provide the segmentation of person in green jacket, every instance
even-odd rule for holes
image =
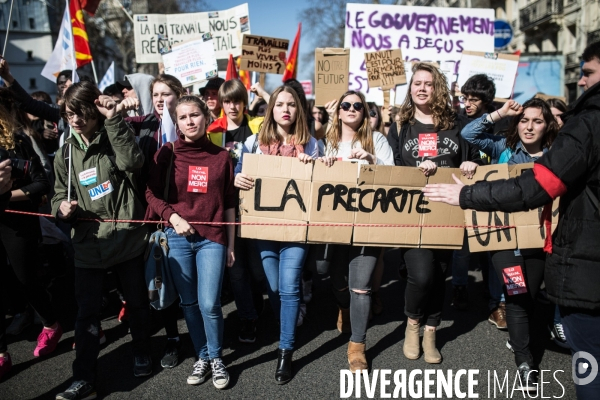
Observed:
[[[143,220],[144,210],[140,195],[144,188],[137,188],[135,176],[143,165],[144,157],[135,140],[134,132],[121,116],[121,110],[137,108],[137,99],[126,99],[118,105],[108,96],[104,96],[91,82],[77,82],[65,92],[61,113],[71,127],[71,135],[55,158],[56,179],[54,196],[52,200],[52,214],[72,225],[71,237],[75,253],[75,292],[78,308],[75,330],[76,358],[73,364],[73,384],[63,393],[57,394],[56,399],[76,399],[95,398],[96,363],[99,352],[99,330],[103,283],[106,268],[110,268],[120,281],[130,312],[130,326],[134,359],[134,375],[138,377],[150,375],[153,369],[150,354],[150,310],[144,275],[144,253],[148,240],[148,228],[141,223],[118,222],[113,220]]]

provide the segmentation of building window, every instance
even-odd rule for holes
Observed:
[[[18,28],[18,22],[17,20],[13,20],[12,23],[12,27],[14,28]]]
[[[29,81],[30,81],[30,85],[29,89],[37,89],[36,82],[36,78],[30,78]]]
[[[26,52],[27,54],[27,61],[31,61],[35,60],[33,58],[33,51],[28,51]]]
[[[36,28],[35,23],[35,19],[33,18],[29,18],[29,25],[31,30],[35,30]]]

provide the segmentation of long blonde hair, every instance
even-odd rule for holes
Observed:
[[[10,150],[15,148],[15,139],[14,135],[17,128],[17,124],[11,110],[14,101],[8,89],[2,87],[0,90],[0,147]]]
[[[280,86],[271,94],[265,117],[258,135],[259,144],[268,145],[281,142],[281,138],[277,131],[277,124],[274,119],[273,113],[273,109],[277,101],[278,95],[283,92],[290,93],[293,97],[296,104],[296,117],[294,122],[291,127],[290,134],[293,135],[293,145],[306,145],[310,140],[311,136],[308,130],[306,116],[298,95],[293,88],[286,86]]]
[[[433,80],[433,95],[429,105],[432,115],[434,126],[437,130],[448,130],[454,128],[455,113],[451,107],[451,98],[446,77],[440,72],[436,66],[428,63],[415,63],[412,68],[413,74],[409,83],[409,90],[403,103],[400,108],[400,119],[399,124],[403,125],[407,123],[414,124],[415,120],[415,111],[416,107],[412,100],[411,89],[415,73],[419,71],[425,71],[431,73]]]
[[[363,118],[352,142],[352,146],[358,141],[361,145],[362,149],[369,153],[374,154],[373,132],[370,125],[369,112],[369,108],[365,98],[361,92],[353,91],[348,91],[340,97],[338,104],[338,108],[333,116],[332,128],[326,134],[327,147],[336,153],[339,149],[339,144],[341,137],[341,128],[342,122],[339,118],[339,107],[345,98],[352,95],[355,95],[359,97],[363,106]]]

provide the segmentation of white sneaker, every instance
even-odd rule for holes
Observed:
[[[21,334],[26,328],[32,324],[32,315],[30,310],[26,310],[25,312],[16,314],[13,318],[11,323],[6,330],[6,334],[15,336]]]
[[[304,303],[308,303],[311,301],[312,297],[312,280],[307,280],[309,281],[303,281],[303,299]]]
[[[218,389],[223,389],[227,387],[229,383],[229,375],[221,359],[222,358],[215,358],[211,360],[212,379],[214,386]]]
[[[300,304],[300,307],[298,316],[297,325],[296,326],[298,327],[302,325],[307,312],[306,309],[306,304]]]
[[[194,363],[193,370],[192,374],[187,377],[187,383],[191,385],[198,385],[205,382],[206,378],[211,374],[211,368],[208,360],[199,359],[198,361]]]

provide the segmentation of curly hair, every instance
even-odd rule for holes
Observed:
[[[453,128],[456,115],[451,106],[451,98],[446,77],[440,72],[436,66],[428,63],[421,62],[413,64],[412,71],[413,74],[409,83],[409,92],[400,108],[400,126],[408,123],[415,124],[415,111],[416,107],[410,93],[410,88],[412,87],[414,76],[418,71],[425,71],[431,73],[433,80],[433,95],[431,100],[428,105],[431,111],[435,129],[440,130],[448,130]]]
[[[277,131],[277,124],[274,119],[273,112],[279,94],[283,92],[290,93],[293,97],[296,104],[296,117],[294,122],[291,127],[290,132],[293,136],[295,145],[304,145],[308,143],[311,137],[307,125],[307,118],[300,98],[294,88],[284,85],[279,87],[271,94],[264,120],[258,134],[259,143],[266,145],[270,145],[282,141]]]
[[[8,88],[0,88],[0,147],[9,150],[15,148],[15,139],[14,135],[17,128],[17,124],[14,115],[11,111],[14,105],[14,99]]]
[[[341,104],[345,98],[351,95],[355,95],[359,97],[363,105],[363,114],[362,121],[357,131],[352,143],[352,147],[356,141],[360,142],[362,149],[369,153],[374,154],[373,132],[370,125],[369,113],[367,111],[369,108],[365,98],[361,92],[353,91],[348,91],[340,97],[338,104]],[[335,155],[339,149],[339,145],[342,129],[342,122],[339,118],[339,106],[333,116],[332,128],[327,132],[326,137],[327,147],[333,150]]]
[[[512,119],[506,134],[506,143],[507,147],[514,151],[516,150],[516,146],[521,140],[519,135],[518,128],[519,123],[526,109],[531,108],[536,108],[542,111],[543,118],[546,124],[546,128],[542,145],[543,148],[550,148],[558,133],[559,129],[558,124],[550,109],[549,105],[544,100],[537,98],[533,98],[523,103],[523,112]]]

